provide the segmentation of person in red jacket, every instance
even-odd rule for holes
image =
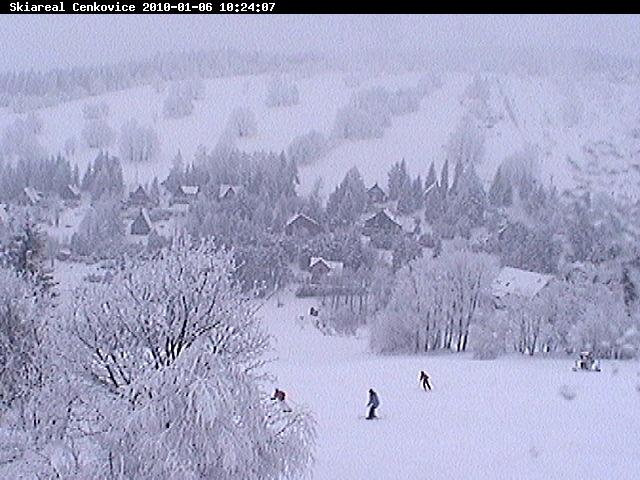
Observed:
[[[286,396],[285,392],[276,388],[275,392],[271,398],[273,400],[277,400],[281,405],[284,412],[290,412],[292,411],[288,404],[287,404],[285,400]]]

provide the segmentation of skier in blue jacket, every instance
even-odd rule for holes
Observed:
[[[378,407],[380,402],[376,392],[372,389],[369,389],[369,401],[367,405],[368,408],[369,406],[369,413],[366,419],[373,419],[377,418],[375,414],[375,411]]]

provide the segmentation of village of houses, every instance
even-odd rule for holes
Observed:
[[[70,240],[91,203],[87,195],[76,185],[67,185],[60,194],[60,201],[54,202],[33,187],[25,187],[16,204],[0,204],[0,227],[6,226],[11,211],[15,209],[26,212],[54,242],[55,248],[48,252],[48,268],[51,272],[66,266],[73,272],[90,272],[96,269],[77,269],[78,264],[104,268],[96,259],[79,256],[73,253],[70,247]],[[204,194],[198,185],[181,185],[172,193],[162,186],[158,198],[150,194],[148,185],[138,184],[129,185],[129,190],[121,200],[121,214],[126,230],[126,243],[143,248],[147,246],[152,234],[168,241],[182,229],[184,220],[189,210]],[[386,191],[376,182],[367,189],[367,207],[357,226],[363,243],[370,243],[370,237],[377,234],[402,235],[417,239],[429,228],[421,220],[419,211],[412,215],[402,215],[397,212],[396,201],[388,201]],[[305,269],[291,265],[296,283],[306,286],[297,291],[303,296],[322,296],[357,293],[359,289],[343,283],[344,262],[339,258],[327,258],[318,255],[310,257]],[[496,308],[506,305],[509,295],[522,299],[532,299],[554,279],[553,275],[533,272],[511,267],[503,267],[493,282],[491,291]],[[292,216],[286,223],[283,234],[289,237],[310,238],[325,232],[325,226],[305,213],[299,213]],[[216,201],[221,202],[230,202],[242,192],[243,186],[223,184],[218,187]],[[391,268],[393,260],[392,251],[379,247],[378,255],[381,262]],[[83,278],[90,280],[102,277],[89,274]],[[430,242],[424,249],[431,252],[434,245]]]

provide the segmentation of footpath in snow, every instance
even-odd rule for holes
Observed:
[[[542,359],[513,356],[493,361],[478,361],[462,355],[409,356],[381,357],[368,352],[365,334],[357,338],[325,337],[312,326],[308,309],[318,302],[314,299],[299,300],[288,294],[282,296],[283,307],[277,307],[275,297],[259,311],[273,337],[276,359],[269,369],[279,377],[277,386],[285,390],[290,401],[307,405],[316,415],[319,434],[314,478],[318,480],[353,479],[565,479],[640,479],[640,390],[640,366],[636,361],[604,362],[601,373],[580,373],[571,371],[572,359]],[[381,401],[378,421],[363,421],[369,387],[377,390]],[[434,391],[425,392],[419,388],[418,376],[422,368],[431,375]]]

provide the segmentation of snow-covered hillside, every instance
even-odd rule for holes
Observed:
[[[576,80],[565,77],[540,77],[515,74],[488,74],[475,77],[464,73],[450,72],[442,76],[443,86],[424,96],[417,112],[395,117],[381,138],[339,142],[318,163],[301,168],[301,192],[309,192],[318,177],[323,177],[325,193],[329,193],[351,166],[358,166],[366,182],[384,182],[390,165],[404,158],[412,174],[425,174],[432,160],[439,168],[445,160],[445,146],[453,128],[466,115],[471,115],[483,125],[486,139],[484,164],[479,168],[480,175],[488,181],[504,158],[530,144],[539,149],[543,177],[561,189],[601,191],[625,199],[636,200],[640,176],[640,92],[637,81],[620,81],[594,76]],[[181,119],[164,118],[163,103],[170,89],[169,84],[141,87],[72,102],[36,111],[43,122],[43,130],[37,140],[51,153],[62,152],[68,139],[75,137],[78,148],[71,159],[83,168],[97,153],[82,145],[81,134],[84,123],[82,109],[86,104],[105,102],[109,107],[108,123],[119,137],[121,126],[134,117],[141,124],[155,128],[160,140],[160,151],[157,161],[147,164],[125,164],[125,175],[129,184],[146,183],[156,176],[163,179],[169,171],[173,158],[179,150],[187,161],[192,161],[199,145],[212,148],[220,141],[232,111],[238,107],[247,107],[255,113],[258,126],[255,137],[236,139],[236,146],[247,151],[266,150],[283,151],[296,136],[315,130],[329,136],[338,110],[359,90],[379,86],[391,89],[416,87],[424,74],[417,72],[394,75],[372,75],[336,72],[292,77],[300,93],[300,104],[270,109],[265,103],[270,77],[263,75],[206,79],[204,98],[195,102],[194,113]],[[17,117],[5,110],[0,113],[0,132]],[[118,138],[112,148],[118,154]]]
[[[620,480],[637,478],[640,471],[640,447],[629,439],[634,438],[640,426],[640,368],[637,362],[610,361],[605,363],[602,373],[572,373],[570,360],[509,357],[493,361],[480,361],[458,355],[418,357],[382,357],[367,353],[364,332],[360,339],[327,337],[311,326],[308,311],[313,302],[283,296],[283,308],[269,302],[259,313],[275,338],[275,355],[279,358],[268,367],[279,377],[276,386],[286,391],[290,401],[310,406],[318,421],[319,437],[314,478],[320,480],[341,478],[379,480],[436,478],[539,479],[560,478],[571,480],[615,478]],[[379,421],[364,421],[368,388],[374,388],[380,397]],[[429,372],[434,388],[430,393],[420,389],[418,379],[421,369]]]

